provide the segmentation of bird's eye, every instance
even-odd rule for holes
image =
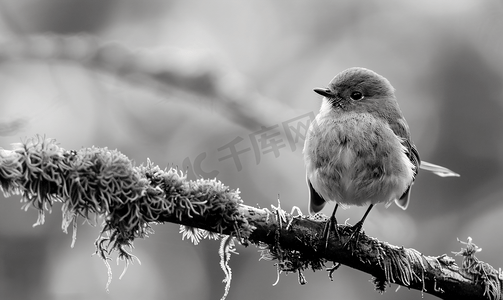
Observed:
[[[360,92],[356,91],[351,93],[350,98],[353,100],[360,100],[364,98],[363,94]]]

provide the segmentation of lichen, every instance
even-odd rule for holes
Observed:
[[[12,151],[0,149],[0,187],[6,196],[17,194],[21,195],[24,209],[35,208],[38,212],[38,218],[34,226],[43,224],[45,219],[45,211],[51,211],[54,202],[62,202],[62,228],[65,233],[70,225],[73,227],[72,246],[75,242],[78,217],[82,218],[88,222],[96,224],[99,217],[103,219],[102,230],[96,242],[96,253],[104,260],[109,272],[109,284],[111,277],[111,270],[108,262],[111,252],[117,252],[119,260],[125,261],[125,270],[136,257],[130,253],[135,239],[146,237],[153,232],[152,224],[161,222],[164,218],[173,216],[179,221],[196,216],[204,217],[212,225],[209,229],[217,233],[228,232],[242,243],[246,242],[253,229],[238,208],[242,201],[239,195],[239,190],[231,190],[216,179],[189,181],[181,171],[174,169],[163,170],[148,160],[147,165],[134,166],[133,162],[117,150],[94,147],[68,151],[62,148],[52,139],[37,137],[14,145]],[[215,234],[209,234],[206,230],[184,227],[182,229],[184,236],[198,242],[200,238],[214,238]]]
[[[279,242],[281,235],[281,230],[286,224],[286,230],[292,230],[293,219],[300,218],[311,218],[311,216],[303,216],[297,207],[292,208],[292,211],[288,216],[281,206],[278,198],[278,207],[271,205],[273,212],[271,212],[267,209],[268,214],[274,215],[277,225],[274,233],[275,239],[274,243],[269,244],[259,243],[260,260],[276,260],[277,274],[277,281],[272,285],[276,285],[279,282],[280,274],[283,273],[287,274],[292,273],[297,273],[298,275],[299,284],[303,285],[308,282],[303,274],[303,270],[310,269],[314,271],[323,269],[327,261],[327,260],[309,251],[302,251],[282,248]],[[304,241],[304,243],[308,245],[314,245],[314,240]],[[297,216],[293,216],[294,211],[298,212]]]
[[[222,280],[225,284],[224,293],[220,300],[225,300],[229,292],[232,278],[232,273],[231,269],[229,265],[231,254],[237,254],[235,247],[234,238],[231,236],[225,236],[221,238],[221,243],[219,249],[220,262],[220,266],[224,273],[226,277]]]
[[[459,252],[452,252],[457,256],[463,256],[463,262],[462,260],[461,270],[474,278],[476,283],[482,282],[484,286],[484,295],[487,295],[488,299],[493,300],[501,300],[501,283],[499,277],[499,272],[490,265],[478,259],[474,254],[483,250],[472,242],[472,238],[468,236],[467,242],[463,242],[458,239],[458,241],[466,246],[466,248],[462,248]]]
[[[416,282],[424,282],[424,276],[425,268],[423,264],[423,258],[420,253],[413,249],[409,249],[387,245],[386,250],[381,246],[378,240],[373,241],[378,254],[378,261],[380,266],[384,272],[384,277],[378,277],[373,279],[376,289],[381,293],[385,291],[386,286],[390,283],[399,283],[407,287]],[[421,265],[421,276],[418,275],[414,269],[413,265]]]

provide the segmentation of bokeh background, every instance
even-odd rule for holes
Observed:
[[[373,69],[391,80],[422,159],[449,167],[463,175],[459,178],[443,178],[420,172],[407,212],[395,207],[374,209],[364,225],[367,234],[394,244],[414,248],[426,255],[440,255],[461,249],[457,239],[465,240],[470,235],[483,250],[478,257],[496,267],[502,266],[503,174],[503,0],[352,1],[268,1],[60,0],[0,0],[0,146],[10,150],[10,144],[41,134],[55,139],[66,149],[96,146],[118,149],[140,165],[150,159],[161,167],[180,166],[192,177],[216,177],[234,189],[240,188],[245,203],[262,207],[276,206],[278,195],[285,210],[298,205],[305,213],[308,194],[302,157],[302,135],[292,142],[287,137],[284,124],[294,124],[302,131],[302,122],[317,112],[321,99],[311,89],[326,85],[335,74],[353,65]],[[177,224],[155,225],[156,233],[147,239],[135,241],[135,253],[143,265],[134,264],[120,281],[122,265],[113,266],[114,276],[108,293],[105,289],[108,274],[102,260],[92,255],[99,228],[81,224],[74,249],[70,248],[71,236],[61,233],[60,206],[56,205],[43,226],[31,227],[36,220],[35,210],[21,211],[20,197],[0,198],[0,299],[221,299],[224,276],[218,265],[218,241],[203,241],[198,247],[181,238]],[[368,275],[342,266],[330,282],[325,272],[305,271],[308,285],[298,285],[296,274],[282,275],[276,287],[276,270],[272,262],[258,260],[257,247],[238,247],[239,255],[234,255],[230,262],[234,275],[228,299],[431,299],[435,297],[392,285],[383,296],[376,293]],[[339,212],[339,221],[357,222],[366,208],[353,208]],[[261,143],[254,144],[262,133],[279,143],[277,149]],[[228,158],[232,144],[241,155]],[[328,215],[333,207],[329,205],[324,212]]]

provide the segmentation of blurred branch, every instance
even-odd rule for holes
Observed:
[[[129,159],[118,151],[93,147],[70,152],[58,146],[54,140],[38,138],[14,145],[14,150],[0,149],[0,182],[3,192],[8,196],[15,194],[22,195],[25,209],[32,207],[38,210],[39,216],[36,225],[44,223],[45,210],[50,210],[55,202],[63,202],[63,231],[73,224],[75,238],[77,220],[79,216],[89,221],[92,215],[103,217],[104,221],[102,232],[96,243],[97,251],[105,261],[112,250],[118,251],[119,257],[128,261],[135,257],[125,250],[137,238],[143,238],[152,232],[150,224],[167,222],[181,224],[184,236],[190,236],[196,243],[198,238],[213,236],[209,233],[233,236],[244,245],[251,243],[258,245],[262,251],[262,258],[278,261],[278,272],[298,272],[301,284],[306,282],[302,272],[307,269],[321,270],[328,261],[349,266],[372,275],[377,290],[383,292],[389,284],[393,283],[437,296],[443,299],[501,299],[501,274],[488,264],[480,261],[473,255],[481,250],[469,240],[465,248],[455,254],[464,256],[462,266],[458,267],[452,258],[444,255],[438,257],[426,256],[413,249],[394,246],[362,234],[352,250],[343,246],[351,236],[351,226],[339,225],[340,239],[332,235],[326,248],[321,234],[328,220],[323,216],[292,216],[279,207],[273,207],[272,211],[244,205],[239,195],[239,191],[231,190],[215,179],[190,181],[180,172],[173,169],[163,170],[149,162],[146,166],[135,167]]]
[[[168,50],[160,55],[159,51],[155,54],[138,49],[134,50],[116,42],[101,42],[89,35],[81,35],[69,37],[53,35],[21,38],[0,45],[0,63],[8,61],[40,60],[46,62],[71,62],[98,71],[104,72],[116,76],[125,81],[142,86],[146,86],[154,91],[184,99],[204,100],[209,102],[222,112],[223,116],[244,127],[255,131],[263,126],[276,123],[278,114],[292,109],[276,100],[264,97],[251,87],[241,75],[237,74],[230,75],[224,70],[216,68],[215,59],[208,56],[201,59],[188,59]]]

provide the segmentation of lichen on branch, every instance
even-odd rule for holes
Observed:
[[[38,211],[38,218],[34,226],[44,224],[45,211],[50,211],[55,202],[61,202],[63,214],[62,229],[66,232],[69,226],[73,225],[75,238],[77,217],[81,217],[88,221],[102,217],[104,221],[101,233],[96,242],[96,253],[107,261],[112,251],[118,251],[119,259],[125,260],[127,266],[135,257],[125,249],[131,248],[135,238],[144,238],[153,232],[151,224],[161,223],[170,218],[180,221],[191,218],[195,215],[203,215],[206,222],[206,229],[214,233],[226,233],[245,241],[253,229],[238,208],[242,201],[239,195],[239,191],[231,190],[216,179],[199,179],[195,181],[187,180],[183,173],[175,169],[163,170],[148,161],[146,165],[135,166],[126,156],[116,150],[93,147],[69,151],[62,148],[52,139],[38,137],[13,145],[13,150],[0,149],[0,185],[5,195],[21,195],[24,209],[32,207]],[[209,236],[206,232],[198,228],[186,228],[185,233],[193,238]]]

